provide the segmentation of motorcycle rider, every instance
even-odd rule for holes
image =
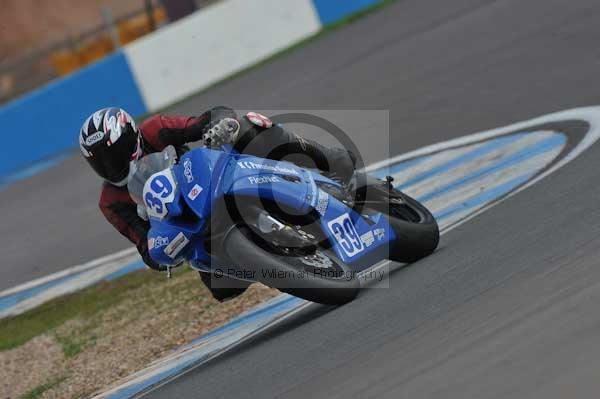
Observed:
[[[296,154],[294,162],[305,167],[315,167],[346,182],[352,177],[356,160],[352,153],[343,149],[326,147],[287,131],[264,116],[256,113],[249,113],[241,117],[231,108],[220,106],[211,109],[196,117],[156,115],[145,120],[138,128],[134,120],[126,111],[115,107],[98,110],[86,119],[79,133],[79,143],[82,154],[93,169],[104,181],[99,206],[104,216],[117,230],[134,244],[148,267],[158,271],[164,271],[163,267],[152,260],[148,251],[147,234],[150,227],[148,221],[138,216],[136,203],[129,196],[127,185],[130,174],[130,163],[150,153],[162,151],[166,146],[173,145],[179,156],[189,149],[185,144],[202,141],[206,146],[217,147],[223,144],[233,144],[238,151],[267,158],[280,159],[289,154]],[[200,276],[216,300],[223,301],[240,295],[247,288],[213,288],[210,283],[211,274],[200,272]]]

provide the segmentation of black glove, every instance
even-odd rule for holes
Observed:
[[[236,119],[230,118],[225,118],[211,124],[211,126],[202,137],[206,145],[213,148],[217,148],[225,144],[233,144],[237,139],[240,129],[240,124]]]
[[[136,247],[143,260],[146,265],[153,270],[161,272],[166,271],[167,267],[159,264],[152,259],[149,253],[147,242],[145,240]]]
[[[163,128],[159,133],[159,139],[165,146],[172,145],[176,148],[179,148],[185,144],[199,141],[203,139],[205,134],[217,123],[221,120],[227,118],[237,119],[237,115],[233,109],[220,106],[218,107],[214,107],[197,117],[195,123],[183,129]]]

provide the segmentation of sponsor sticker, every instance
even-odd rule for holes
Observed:
[[[318,195],[319,190],[316,183],[315,182],[314,178],[310,177],[309,178],[310,188],[310,192],[307,196],[307,200],[310,204],[311,207],[316,208]]]
[[[237,163],[240,168],[245,169],[252,169],[263,170],[273,172],[298,175],[299,173],[298,171],[292,168],[277,165],[273,165],[265,163],[264,164],[260,164],[250,161],[238,161]]]
[[[379,229],[375,229],[373,232],[379,241],[383,240],[385,236],[385,230],[380,228]]]
[[[186,237],[181,231],[171,242],[165,249],[164,251],[167,256],[172,259],[175,259],[179,254],[185,247],[190,241]]]
[[[105,136],[104,132],[97,132],[91,135],[86,138],[85,143],[87,146],[91,146],[101,141]]]
[[[254,112],[250,112],[246,114],[246,116],[249,121],[258,126],[265,128],[270,128],[273,126],[273,122],[267,117],[261,114]]]
[[[148,249],[155,249],[163,247],[168,245],[170,241],[168,237],[165,237],[160,236],[156,237],[152,237],[148,239]]]
[[[155,238],[155,241],[154,248],[159,248],[168,245],[170,241],[168,237],[163,237],[159,236]]]
[[[192,163],[190,159],[186,158],[184,162],[184,175],[186,179],[187,183],[192,183],[194,179],[192,171]]]
[[[374,235],[372,231],[370,231],[362,235],[361,236],[361,240],[367,248],[368,247],[369,247],[374,243],[375,239]]]
[[[249,182],[254,185],[257,184],[261,184],[276,183],[280,182],[280,179],[276,176],[262,176],[256,177],[252,176],[254,177],[248,177]]]
[[[315,208],[320,215],[324,215],[326,212],[328,208],[329,202],[329,194],[325,192],[321,189],[319,192],[318,200]]]
[[[203,190],[204,189],[197,184],[196,183],[188,194],[188,199],[189,197],[192,201],[196,199]]]

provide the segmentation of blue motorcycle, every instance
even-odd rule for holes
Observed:
[[[147,238],[150,255],[159,264],[173,267],[187,261],[195,270],[212,273],[214,283],[226,281],[258,282],[310,301],[326,304],[341,304],[353,300],[361,288],[356,274],[385,259],[401,262],[413,262],[432,253],[440,242],[438,226],[433,216],[422,204],[392,187],[391,183],[357,173],[349,188],[317,172],[289,163],[240,154],[227,145],[219,149],[196,148],[178,157],[173,147],[146,156],[137,162],[133,176],[128,185],[131,197],[138,203],[138,213],[149,220],[151,227]]]

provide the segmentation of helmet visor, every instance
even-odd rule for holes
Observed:
[[[130,164],[130,161],[134,158],[138,151],[139,142],[136,134],[124,134],[114,143],[110,146],[100,146],[92,150],[92,156],[86,158],[96,173],[104,179],[112,183],[122,182],[128,176]]]

